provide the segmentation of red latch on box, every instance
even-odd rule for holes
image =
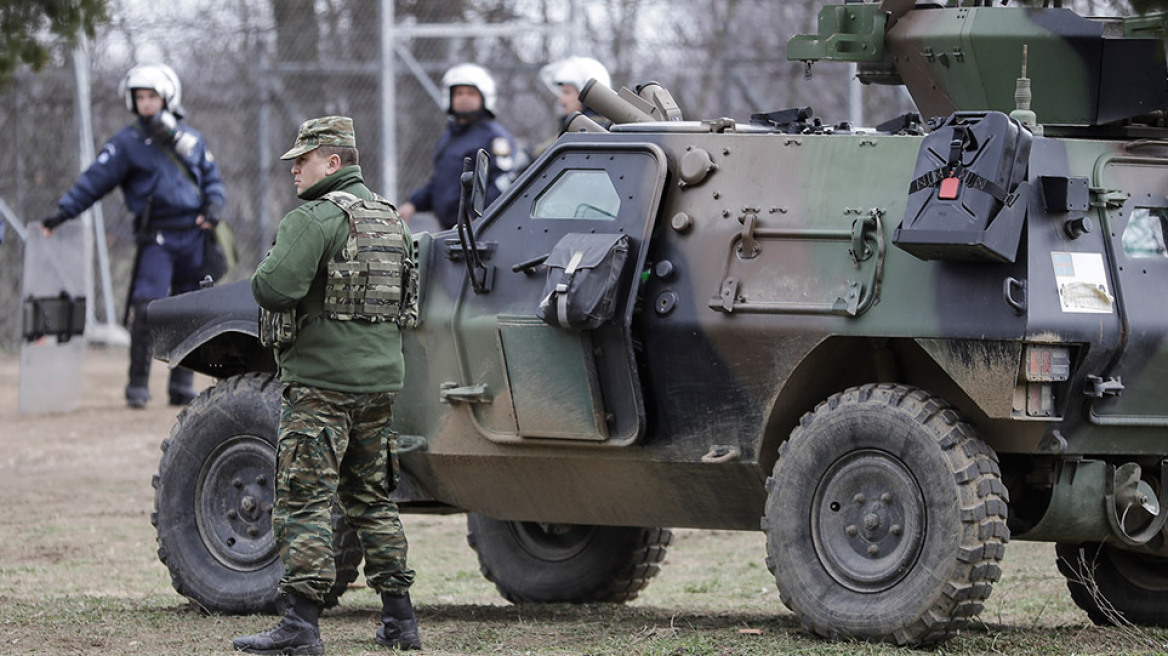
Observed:
[[[952,200],[957,198],[960,184],[960,179],[957,177],[946,177],[941,180],[938,198],[945,200]]]

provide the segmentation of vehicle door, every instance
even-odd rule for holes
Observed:
[[[442,390],[445,400],[465,406],[481,435],[498,442],[561,443],[566,440],[621,446],[635,442],[644,432],[645,414],[630,328],[649,241],[667,173],[665,153],[657,146],[649,143],[599,144],[565,138],[533,165],[473,226],[474,245],[483,263],[478,291],[467,277],[457,300],[452,327],[461,381]],[[566,329],[547,324],[536,315],[550,274],[543,261],[566,235],[625,234],[628,238],[627,258],[620,273],[614,318],[591,330]]]
[[[1095,168],[1103,173],[1096,182],[1096,197],[1103,199],[1106,233],[1111,240],[1113,292],[1116,309],[1120,312],[1124,335],[1123,348],[1107,371],[1091,381],[1085,391],[1097,397],[1091,405],[1090,419],[1095,423],[1107,425],[1168,426],[1168,346],[1163,338],[1168,331],[1168,306],[1163,301],[1163,294],[1168,285],[1168,250],[1165,239],[1168,234],[1168,159],[1138,152],[1107,157]]]

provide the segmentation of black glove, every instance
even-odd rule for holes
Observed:
[[[218,225],[221,219],[222,208],[218,205],[210,205],[202,209],[201,213],[204,219],[204,221],[214,227]]]
[[[161,141],[164,145],[173,143],[175,133],[177,129],[177,121],[172,113],[163,108],[150,117],[147,122],[147,130],[151,138]]]
[[[44,228],[48,230],[53,230],[62,223],[71,218],[60,211],[41,220],[41,223]]]

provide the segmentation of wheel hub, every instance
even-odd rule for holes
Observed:
[[[901,461],[887,452],[876,450],[861,450],[848,454],[833,464],[820,481],[812,501],[812,535],[816,552],[828,573],[843,586],[858,592],[877,592],[890,588],[908,574],[920,553],[925,527],[925,500],[915,479]]]
[[[214,558],[227,567],[242,571],[260,570],[278,556],[271,527],[271,513],[274,501],[274,450],[267,441],[255,436],[239,435],[224,441],[208,458],[200,475],[196,497],[196,520],[202,541]]]
[[[580,525],[538,523],[532,522],[514,522],[510,525],[520,547],[533,556],[546,561],[568,561],[585,550],[595,534],[595,527]]]
[[[1119,574],[1135,587],[1145,590],[1162,593],[1168,591],[1168,573],[1164,572],[1165,557],[1123,550],[1105,545],[1100,557],[1109,559]]]

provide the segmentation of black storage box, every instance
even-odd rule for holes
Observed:
[[[1030,185],[1025,182],[1031,145],[1031,133],[1015,120],[999,112],[974,113],[957,112],[923,140],[919,150],[903,221],[895,231],[893,241],[900,248],[922,260],[1014,262],[1025,218]]]

